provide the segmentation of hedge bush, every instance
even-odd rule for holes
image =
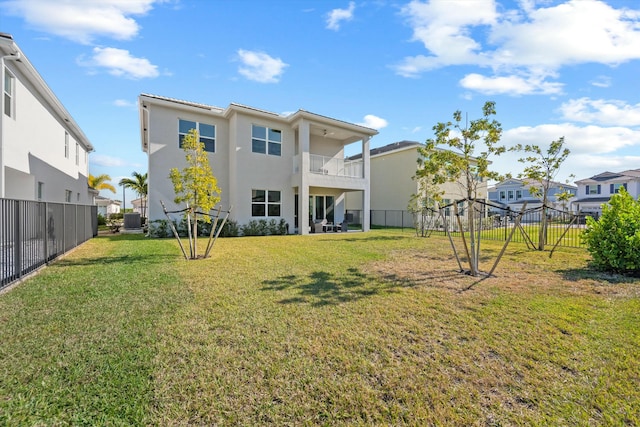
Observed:
[[[621,188],[619,193],[612,196],[608,204],[603,205],[602,216],[597,220],[587,217],[587,228],[583,234],[583,239],[592,257],[592,264],[596,269],[618,273],[638,275],[640,271],[640,200],[634,200],[628,192]]]

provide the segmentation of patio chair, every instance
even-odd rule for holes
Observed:
[[[321,219],[323,220],[315,220],[313,224],[312,231],[313,233],[325,232],[325,228],[327,224],[327,220],[325,219]]]

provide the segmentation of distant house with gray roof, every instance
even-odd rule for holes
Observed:
[[[588,214],[596,216],[600,216],[602,212],[602,205],[609,202],[611,196],[619,192],[620,188],[624,188],[636,200],[640,195],[640,169],[633,169],[620,172],[604,172],[585,179],[576,181],[578,188],[578,193],[576,199],[571,201],[575,210]]]

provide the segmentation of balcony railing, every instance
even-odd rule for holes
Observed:
[[[349,160],[342,158],[338,158],[319,155],[309,154],[310,164],[309,172],[323,175],[362,178],[364,177],[363,160]],[[295,173],[299,172],[300,156],[298,155],[294,157],[294,171]]]

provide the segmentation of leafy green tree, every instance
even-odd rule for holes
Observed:
[[[198,132],[192,128],[184,138],[182,147],[185,153],[187,166],[181,171],[176,168],[172,168],[169,176],[173,184],[176,196],[174,200],[176,204],[186,203],[185,217],[190,231],[189,241],[190,245],[190,259],[198,258],[197,252],[198,218],[207,223],[211,221],[209,213],[220,200],[220,190],[217,185],[217,180],[210,167],[208,155],[204,148],[204,143],[200,142]]]
[[[119,185],[132,190],[136,193],[141,200],[141,213],[143,218],[147,217],[145,216],[146,207],[146,202],[148,194],[148,173],[141,174],[134,171],[132,174],[132,178],[124,178],[119,181]]]
[[[88,179],[88,186],[95,190],[108,190],[114,193],[116,193],[115,187],[109,183],[111,177],[107,174],[103,174],[96,176],[89,174]]]
[[[470,275],[478,276],[479,250],[479,242],[475,234],[476,229],[475,224],[476,216],[483,214],[485,208],[477,206],[478,189],[482,182],[488,179],[499,179],[498,174],[489,169],[491,156],[500,154],[505,151],[504,147],[498,145],[502,132],[501,124],[493,118],[496,114],[495,102],[486,102],[483,107],[483,114],[481,118],[469,122],[463,121],[461,111],[455,111],[453,115],[453,122],[437,123],[433,128],[435,135],[435,139],[429,139],[424,147],[418,148],[422,158],[415,176],[428,180],[435,185],[440,185],[446,182],[459,182],[468,204],[467,215],[470,239],[468,245],[464,239],[470,270]]]
[[[552,142],[546,150],[537,145],[524,145],[519,144],[511,149],[514,151],[525,152],[528,156],[518,159],[519,162],[526,164],[524,170],[518,177],[525,178],[530,181],[529,191],[531,195],[542,201],[542,216],[539,231],[538,250],[543,251],[546,245],[548,224],[547,209],[549,206],[549,193],[562,164],[570,154],[570,150],[564,146],[564,137],[561,137],[557,140]]]
[[[597,220],[591,217],[587,217],[587,229],[583,232],[582,237],[592,257],[592,264],[596,269],[619,273],[640,275],[640,199],[636,200],[622,187],[619,193],[612,196],[608,204],[603,205],[601,217]]]

